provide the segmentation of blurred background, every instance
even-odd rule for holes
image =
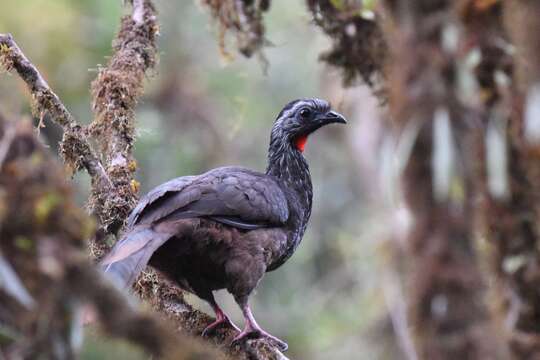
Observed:
[[[340,73],[317,61],[319,53],[329,46],[328,40],[311,22],[303,1],[275,1],[265,19],[268,38],[273,45],[264,50],[269,66],[257,58],[247,60],[236,54],[233,42],[227,47],[234,60],[220,54],[216,29],[206,10],[195,1],[156,0],[161,23],[160,64],[147,82],[144,97],[137,109],[138,132],[135,153],[139,166],[137,177],[141,184],[141,194],[173,177],[200,173],[217,166],[237,164],[264,171],[270,127],[275,117],[285,103],[299,97],[325,97],[350,120],[347,127],[328,127],[311,137],[305,154],[309,161],[315,190],[314,208],[310,226],[302,244],[286,265],[266,276],[253,299],[254,312],[263,328],[290,343],[289,357],[296,359],[370,359],[393,358],[391,344],[380,346],[390,326],[385,314],[384,290],[378,287],[384,274],[379,263],[385,258],[385,249],[381,241],[389,231],[388,220],[377,204],[378,178],[366,170],[375,167],[378,160],[370,145],[379,140],[377,103],[364,86],[342,88]],[[89,87],[100,64],[105,64],[123,11],[121,1],[101,0],[3,0],[0,15],[0,33],[12,33],[23,51],[40,70],[55,91],[81,123],[88,123],[92,118]],[[19,77],[2,74],[0,78],[0,110],[11,119],[31,115],[28,93]],[[125,345],[107,342],[98,334],[90,332],[81,356],[85,359],[140,357]],[[46,119],[41,134],[54,153],[62,132]],[[238,325],[242,323],[242,317],[231,297],[223,291],[218,298]],[[89,177],[83,171],[75,178],[82,206],[88,194]],[[208,307],[193,297],[187,300],[211,314]]]

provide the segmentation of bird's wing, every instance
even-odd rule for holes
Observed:
[[[163,199],[168,197],[172,194],[180,192],[194,181],[198,176],[186,176],[173,179],[158,186],[153,189],[142,198],[141,198],[139,202],[127,219],[127,226],[130,227],[134,226],[138,221],[141,213],[152,211]]]
[[[244,229],[253,229],[284,224],[288,218],[288,203],[285,195],[277,183],[272,177],[246,169],[233,167],[215,169],[199,176],[180,178],[171,181],[157,187],[144,197],[129,218],[128,225],[143,224],[150,224],[166,219],[176,219],[196,217],[206,217],[233,226]]]

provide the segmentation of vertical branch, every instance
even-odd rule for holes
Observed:
[[[158,27],[154,7],[150,0],[134,0],[132,13],[122,19],[119,32],[113,43],[114,53],[106,67],[101,69],[92,85],[93,107],[95,118],[90,127],[91,134],[100,147],[105,168],[115,190],[114,194],[106,194],[94,192],[91,201],[103,227],[108,232],[116,233],[135,204],[137,197],[138,183],[132,178],[137,167],[132,152],[135,134],[135,117],[134,108],[143,91],[143,83],[146,72],[156,65]]]
[[[471,186],[474,161],[469,154],[472,148],[474,130],[479,117],[459,95],[458,76],[460,30],[451,3],[446,1],[385,1],[386,8],[396,28],[387,34],[391,55],[389,73],[390,106],[393,123],[398,134],[403,134],[409,126],[420,128],[403,174],[403,191],[406,204],[414,219],[406,237],[407,247],[405,254],[409,312],[419,358],[434,359],[478,358],[497,358],[503,356],[484,303],[484,285],[478,266],[473,237],[472,208],[475,200]]]

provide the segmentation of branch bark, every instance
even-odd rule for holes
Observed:
[[[97,77],[92,84],[93,108],[95,118],[89,129],[95,142],[99,145],[106,173],[111,180],[115,190],[112,194],[94,191],[90,201],[106,232],[115,234],[122,226],[124,220],[136,203],[139,184],[134,180],[134,173],[137,167],[132,151],[135,135],[135,106],[143,91],[143,83],[146,73],[156,65],[158,27],[155,8],[150,0],[135,0],[133,4],[132,13],[123,17],[121,27],[113,44],[114,52],[106,67],[101,68]]]

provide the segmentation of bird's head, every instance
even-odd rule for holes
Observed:
[[[308,136],[323,126],[333,123],[340,123],[345,124],[346,120],[342,115],[332,110],[330,104],[324,100],[313,98],[311,99],[300,99],[292,101],[283,108],[277,117],[272,130],[270,147],[278,147],[289,146],[303,153]]]

